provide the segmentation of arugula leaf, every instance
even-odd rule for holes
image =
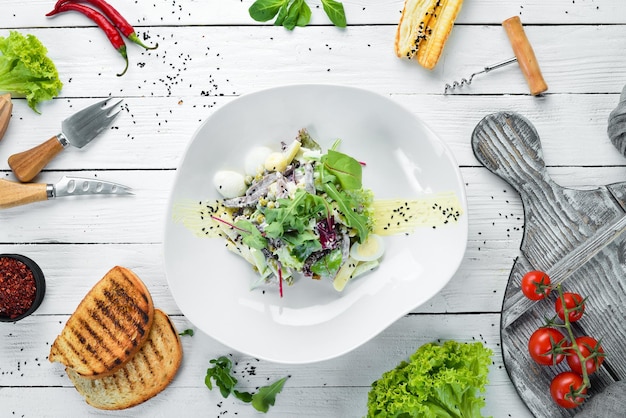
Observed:
[[[178,334],[181,336],[187,336],[185,335],[193,336],[194,334],[194,330],[192,329],[186,329]]]
[[[275,398],[277,394],[281,392],[286,381],[288,377],[284,377],[268,386],[261,387],[258,392],[253,395],[251,401],[252,406],[257,410],[264,413],[268,412],[270,406],[273,406],[275,403]]]
[[[290,0],[258,0],[249,7],[249,13],[252,18],[257,21],[264,22],[269,20],[273,18],[279,11],[283,7],[287,5]]]
[[[278,238],[290,231],[296,231],[301,234],[307,229],[307,225],[310,219],[321,217],[326,215],[326,208],[321,197],[309,193],[302,189],[297,189],[294,195],[293,199],[278,199],[278,207],[272,208],[266,208],[263,212],[266,218],[267,226],[265,229],[266,236],[273,238]]]
[[[281,392],[285,383],[289,376],[283,378],[267,386],[260,387],[256,393],[243,392],[236,389],[237,379],[232,376],[232,361],[223,355],[217,359],[209,360],[214,366],[207,369],[207,373],[205,379],[205,384],[209,390],[213,390],[213,380],[225,399],[231,394],[241,401],[246,403],[250,403],[256,410],[267,413],[269,407],[275,404],[276,395]]]
[[[333,183],[328,183],[324,184],[324,189],[329,196],[337,203],[342,214],[346,217],[346,221],[349,227],[356,229],[359,240],[360,243],[364,242],[369,233],[368,222],[368,217],[366,214],[357,212],[355,209],[358,205],[357,200],[348,195],[340,193]]]
[[[261,250],[267,247],[267,240],[257,228],[249,221],[243,219],[235,222],[234,226],[239,229],[242,233],[243,239],[244,244],[248,245],[249,247]]]
[[[208,368],[205,379],[205,385],[211,390],[213,389],[212,380],[214,380],[216,385],[220,390],[220,392],[224,398],[228,397],[234,390],[234,388],[237,383],[237,379],[231,376],[232,362],[229,358],[222,356],[217,359],[210,360],[210,364],[214,364],[214,367]]]
[[[334,25],[338,27],[345,28],[347,25],[346,17],[344,8],[342,3],[334,0],[322,0],[323,8],[329,18]]]

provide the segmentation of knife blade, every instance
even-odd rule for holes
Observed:
[[[120,100],[113,104],[108,103],[113,99],[106,99],[85,108],[62,121],[61,132],[42,143],[28,150],[9,156],[8,163],[17,179],[23,182],[29,182],[57,155],[63,150],[71,145],[78,148],[82,148],[89,143],[111,124],[123,108],[117,106],[123,101]]]
[[[89,195],[134,195],[129,187],[116,183],[101,180],[77,177],[65,176],[57,182],[53,184],[39,183],[21,183],[0,179],[0,209],[4,209],[36,202],[48,200],[59,197]]]

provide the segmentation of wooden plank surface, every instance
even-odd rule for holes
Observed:
[[[114,2],[148,42],[159,42],[159,49],[148,52],[129,44],[130,71],[123,77],[116,77],[124,62],[92,22],[75,13],[46,19],[53,0],[4,0],[0,20],[0,36],[13,29],[34,34],[45,43],[65,85],[58,99],[42,104],[40,116],[29,109],[23,99],[15,97],[12,121],[0,147],[0,177],[13,180],[6,158],[57,134],[61,119],[101,97],[124,97],[125,110],[111,129],[83,150],[67,150],[36,180],[51,183],[68,173],[121,182],[136,189],[131,198],[59,199],[0,212],[0,253],[13,252],[28,255],[39,262],[48,278],[48,294],[37,313],[21,323],[0,325],[0,416],[174,416],[185,406],[187,416],[256,416],[248,406],[221,397],[203,385],[209,359],[229,352],[235,357],[243,384],[250,389],[285,375],[292,375],[268,417],[364,417],[369,384],[427,342],[438,339],[485,342],[494,352],[484,416],[525,418],[533,415],[520,398],[505,369],[500,344],[501,310],[511,269],[518,258],[525,225],[522,199],[508,183],[486,170],[472,152],[470,140],[474,128],[485,115],[499,111],[516,111],[530,119],[540,133],[548,174],[560,185],[577,188],[623,182],[626,160],[611,144],[606,133],[608,113],[616,106],[626,79],[626,9],[622,0],[522,0],[518,1],[466,0],[437,69],[429,72],[395,57],[392,44],[403,0],[344,0],[349,27],[343,30],[331,27],[317,0],[312,0],[313,18],[311,26],[290,31],[253,21],[246,12],[253,0],[167,0]],[[326,83],[363,87],[392,98],[425,121],[450,148],[460,167],[467,190],[470,225],[467,251],[460,267],[447,286],[437,295],[360,348],[337,359],[308,366],[287,366],[244,357],[199,332],[183,339],[185,358],[180,372],[170,388],[150,402],[124,413],[107,413],[86,406],[59,366],[46,362],[50,343],[87,290],[115,263],[134,269],[147,283],[157,306],[172,314],[179,330],[191,327],[170,295],[163,267],[162,248],[165,208],[177,166],[195,129],[219,107],[248,92],[295,83]],[[443,85],[513,55],[500,21],[517,14],[521,17],[548,84],[548,94],[531,98],[520,70],[515,64],[476,78],[470,88],[444,97]]]
[[[550,275],[553,285],[563,285],[563,292],[575,292],[587,299],[584,319],[575,324],[574,336],[590,335],[601,341],[607,353],[612,353],[601,371],[593,376],[590,396],[598,393],[612,382],[626,378],[626,360],[621,349],[626,332],[621,320],[626,314],[621,308],[626,304],[623,257],[624,237],[623,233],[626,226],[626,212],[607,186],[584,190],[563,187],[552,180],[546,171],[540,137],[530,121],[515,112],[498,112],[485,117],[476,128],[472,137],[472,147],[478,160],[488,169],[509,183],[519,193],[523,203],[525,223],[520,255],[510,276],[503,305],[501,328],[505,364],[519,392],[535,416],[556,417],[574,416],[577,410],[566,411],[555,405],[546,389],[555,375],[568,369],[562,365],[558,368],[538,367],[527,354],[528,337],[539,327],[546,325],[546,319],[553,315],[553,306],[556,292],[546,300],[538,304],[523,297],[519,289],[521,279],[529,270],[541,270]]]

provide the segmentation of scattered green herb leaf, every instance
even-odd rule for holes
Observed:
[[[306,0],[257,0],[249,7],[249,14],[255,20],[261,22],[265,22],[275,18],[274,25],[283,26],[288,30],[292,30],[297,26],[304,27],[310,22],[312,12]],[[330,20],[335,26],[343,28],[347,26],[345,11],[342,3],[335,0],[322,0],[322,5],[325,12]]]
[[[184,336],[188,335],[189,336],[193,336],[194,334],[194,330],[192,329],[186,329],[180,333],[179,334],[180,336]]]
[[[264,22],[269,20],[273,18],[281,9],[282,14],[286,14],[286,7],[288,3],[288,0],[258,0],[250,6],[249,11],[252,18],[257,21]]]
[[[243,392],[234,389],[238,382],[232,375],[232,362],[228,357],[222,356],[217,359],[210,360],[210,364],[215,366],[209,367],[205,378],[205,384],[211,391],[213,388],[212,380],[219,389],[223,397],[226,398],[232,394],[236,398],[242,402],[249,403],[257,410],[264,413],[268,412],[269,408],[275,404],[276,395],[281,392],[288,377],[285,377],[267,386],[260,387],[256,393]]]
[[[344,8],[342,3],[334,0],[322,0],[323,8],[327,15],[331,21],[335,26],[345,28],[347,24]]]
[[[264,386],[259,388],[258,392],[253,395],[251,401],[252,406],[257,410],[263,412],[268,412],[270,406],[274,406],[275,402],[276,395],[281,392],[286,381],[289,377],[285,377],[268,386]]]

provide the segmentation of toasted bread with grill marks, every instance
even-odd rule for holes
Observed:
[[[61,333],[52,344],[49,356],[50,362],[60,362],[81,376],[87,378],[103,377],[114,373],[126,364],[141,347],[148,338],[154,317],[154,306],[150,293],[142,281],[131,270],[117,266],[109,271],[88,293],[79,304],[75,312],[71,315]]]
[[[110,376],[94,379],[88,379],[81,376],[72,369],[66,369],[68,375],[79,393],[85,398],[86,402],[96,408],[108,410],[116,410],[128,408],[139,404],[155,396],[168,386],[176,374],[182,360],[182,348],[179,336],[168,315],[156,308],[153,323],[148,339],[142,347],[125,366]]]

